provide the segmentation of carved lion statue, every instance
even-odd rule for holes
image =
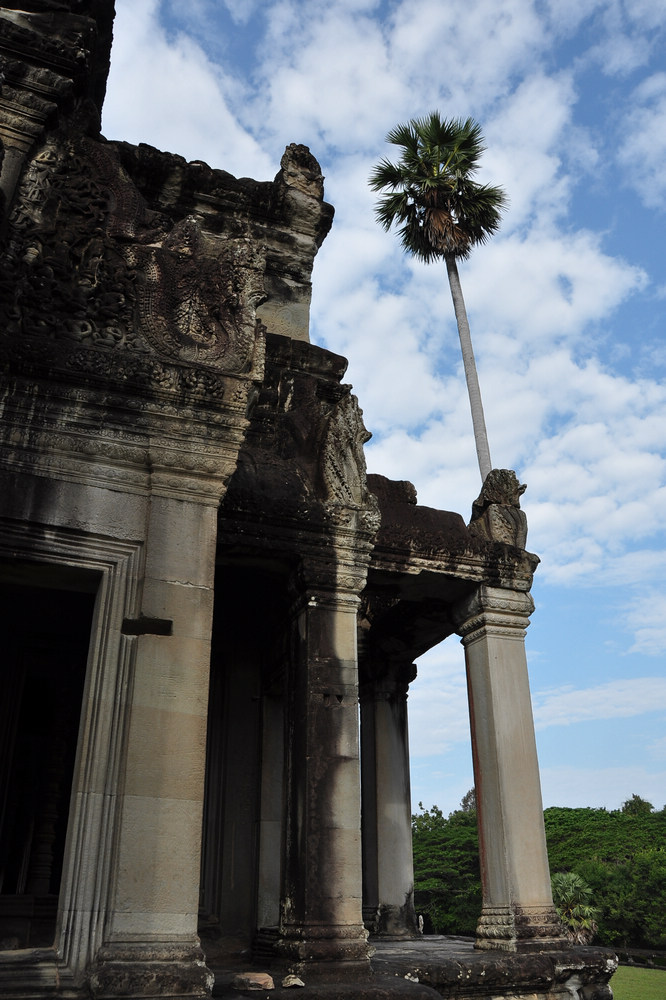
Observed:
[[[525,513],[520,509],[520,497],[527,487],[520,483],[514,471],[505,469],[492,469],[485,480],[480,494],[473,504],[469,532],[475,536],[490,541],[500,542],[525,549],[527,537],[527,521]]]

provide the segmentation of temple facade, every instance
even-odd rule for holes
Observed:
[[[310,343],[308,318],[313,260],[333,221],[318,163],[305,146],[288,145],[274,181],[259,183],[151,148],[104,140],[99,123],[111,42],[113,3],[106,0],[26,0],[0,7],[1,266],[0,271],[0,580],[3,645],[0,725],[0,995],[10,998],[207,997],[213,988],[213,970],[241,954],[314,981],[372,981],[372,942],[416,940],[411,844],[407,696],[418,656],[451,634],[462,637],[467,665],[483,885],[475,951],[501,955],[558,954],[568,947],[552,903],[524,645],[536,557],[525,550],[526,528],[515,474],[494,469],[467,524],[459,514],[420,507],[412,485],[366,474],[363,445],[369,436],[340,357]],[[578,957],[553,986],[529,984],[531,997],[609,997],[608,976]]]

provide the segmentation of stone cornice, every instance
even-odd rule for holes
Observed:
[[[372,556],[371,568],[379,580],[388,576],[408,578],[431,573],[445,578],[466,580],[514,590],[529,591],[538,561],[537,556],[513,545],[480,537],[469,530],[460,515],[454,512],[437,510],[417,504],[415,490],[411,483],[391,481],[382,476],[369,475],[368,486],[378,497],[381,522]]]
[[[448,549],[446,536],[442,536],[439,549],[422,552],[416,550],[408,551],[376,545],[372,552],[371,569],[381,574],[407,576],[416,576],[422,573],[434,573],[454,579],[462,579],[482,583],[490,583],[513,590],[528,591],[532,585],[533,573],[539,560],[535,555],[496,543],[480,544],[472,543],[466,548]]]

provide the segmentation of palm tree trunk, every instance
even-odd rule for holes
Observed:
[[[470,404],[477,455],[481,475],[482,483],[492,468],[488,440],[478,379],[469,326],[455,256],[446,253],[445,257],[449,282],[458,329]]]

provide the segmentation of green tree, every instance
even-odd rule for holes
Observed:
[[[436,934],[474,935],[481,909],[481,891],[478,842],[475,813],[456,810],[447,818],[437,806],[425,811],[420,803],[421,812],[413,817],[413,833],[416,910],[427,918],[427,922]]]
[[[476,791],[474,786],[466,793],[461,801],[460,808],[463,812],[476,812],[477,805],[476,802]]]
[[[623,804],[621,808],[622,813],[630,815],[645,815],[654,812],[654,806],[648,801],[633,793],[630,799],[626,800]]]
[[[633,813],[620,810],[557,807],[546,809],[544,816],[551,872],[574,873],[589,886],[597,915],[592,918],[598,925],[596,941],[611,947],[666,948],[666,810]],[[436,807],[413,816],[413,833],[415,872],[415,900],[417,911],[424,914],[435,931],[447,934],[473,934],[481,908],[481,897],[478,844],[474,812],[465,811],[466,795],[460,808],[447,817]]]
[[[375,191],[384,192],[375,206],[377,219],[387,231],[395,224],[404,249],[427,263],[440,258],[445,259],[462,352],[481,478],[485,480],[492,467],[479,385],[466,310],[456,260],[468,257],[473,247],[483,243],[498,229],[506,197],[501,187],[479,184],[473,179],[484,147],[480,126],[472,119],[442,119],[437,111],[397,126],[388,133],[386,140],[401,149],[397,164],[383,158],[371,173],[370,186]]]
[[[574,944],[585,945],[591,942],[597,930],[596,920],[598,912],[590,903],[592,895],[592,890],[582,878],[574,872],[561,872],[553,875],[551,880],[554,904],[565,927],[570,941]]]
[[[666,925],[663,918],[666,908],[666,812],[631,811],[582,808],[559,808],[548,808],[544,815],[550,865],[552,872],[572,871],[581,876],[590,887],[598,915],[597,940],[602,944],[614,947],[666,947]]]

